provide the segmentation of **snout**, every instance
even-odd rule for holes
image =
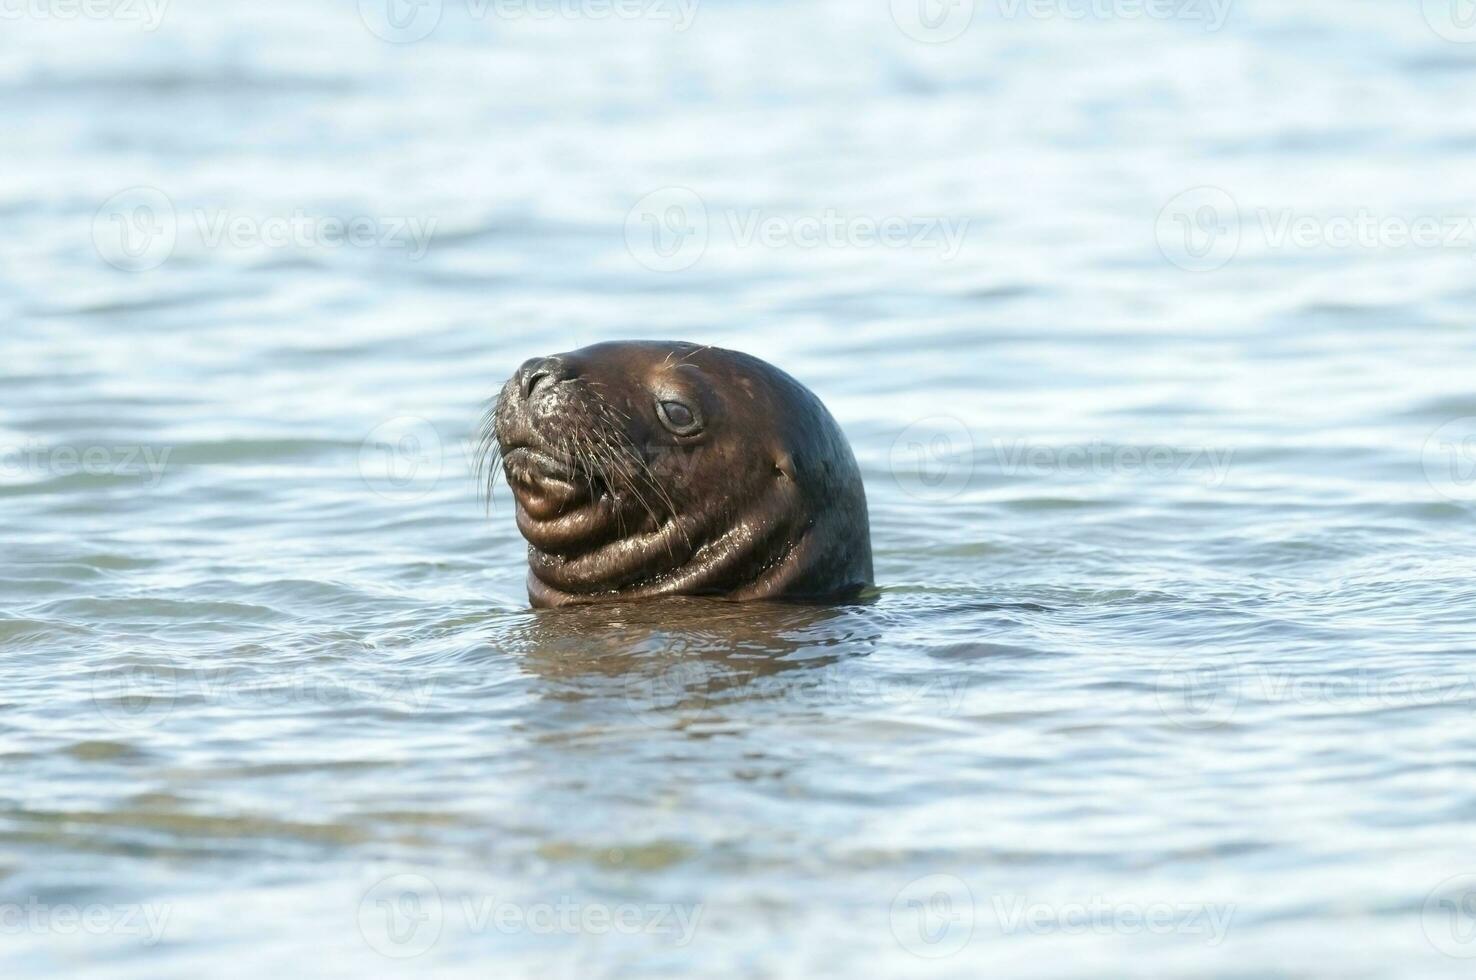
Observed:
[[[531,399],[541,388],[572,379],[575,375],[572,366],[568,360],[558,355],[532,358],[522,364],[515,376],[519,392],[525,401]]]
[[[561,441],[557,418],[568,408],[567,399],[553,397],[560,392],[558,386],[576,376],[571,360],[563,355],[550,355],[528,359],[510,376],[503,387],[495,417],[495,434],[504,454],[518,448],[556,445]]]

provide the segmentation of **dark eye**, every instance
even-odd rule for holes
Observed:
[[[692,434],[700,428],[700,420],[692,408],[680,402],[672,401],[660,401],[658,405],[658,411],[664,424],[670,429],[678,434]]]

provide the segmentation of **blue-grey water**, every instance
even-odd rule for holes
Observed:
[[[556,976],[1465,977],[1476,963],[1476,534],[1472,152],[1476,150],[1476,30],[1461,2],[1024,0],[507,2],[26,0],[0,8],[0,217],[0,965],[7,977]],[[679,338],[741,349],[780,364],[823,397],[853,443],[869,492],[878,585],[874,602],[834,609],[687,601],[534,614],[526,608],[523,549],[505,491],[483,504],[466,448],[488,397],[522,359],[602,339]]]

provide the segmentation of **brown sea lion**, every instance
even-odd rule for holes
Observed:
[[[735,600],[774,599],[833,600],[852,596],[873,583],[868,511],[858,465],[840,429],[818,398],[789,375],[750,355],[687,342],[608,342],[526,362],[505,384],[481,430],[483,458],[489,478],[501,467],[515,500],[517,525],[529,544],[529,597],[535,608],[673,595],[713,595]]]

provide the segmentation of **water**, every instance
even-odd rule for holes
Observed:
[[[1472,939],[1473,613],[1470,164],[1476,51],[1441,5],[1238,0],[1218,28],[1192,7],[1173,20],[981,1],[960,37],[877,3],[705,2],[684,31],[662,16],[517,18],[452,1],[425,40],[386,43],[348,2],[175,4],[151,32],[134,20],[23,15],[4,24],[0,409],[0,754],[0,960],[9,976],[532,975],[1466,976]],[[525,608],[523,551],[505,494],[483,509],[465,449],[484,401],[524,357],[630,336],[680,338],[743,349],[779,364],[820,393],[851,438],[868,486],[879,589],[873,602],[833,610],[694,602],[535,614]],[[1421,218],[1436,220],[1435,241],[1409,241]]]

